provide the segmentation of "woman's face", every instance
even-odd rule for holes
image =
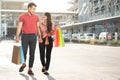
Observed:
[[[47,20],[47,16],[43,15],[43,20],[46,21]]]

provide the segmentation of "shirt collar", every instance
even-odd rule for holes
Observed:
[[[27,12],[28,13],[24,13],[29,16],[33,16],[35,14],[31,14]]]

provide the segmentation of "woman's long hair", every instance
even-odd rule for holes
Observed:
[[[52,28],[52,27],[51,14],[49,12],[45,12],[45,16],[47,16],[47,32],[50,32]]]

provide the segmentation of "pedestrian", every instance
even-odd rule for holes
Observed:
[[[54,35],[54,26],[51,19],[51,14],[49,12],[45,12],[43,16],[43,20],[40,25],[41,35],[40,37],[42,38],[38,38],[42,40],[39,40],[39,44],[40,58],[42,66],[42,71],[45,75],[49,75],[48,71],[49,69],[50,62],[51,58],[51,54],[53,46],[53,40],[52,36]]]
[[[16,33],[16,42],[19,42],[20,38],[20,33],[22,33],[21,38],[22,45],[24,54],[25,62],[25,63],[23,63],[19,70],[19,72],[22,72],[26,66],[26,58],[28,48],[29,46],[29,65],[28,74],[30,75],[34,75],[34,74],[32,70],[33,65],[34,61],[34,57],[36,45],[37,39],[37,32],[39,35],[39,25],[40,23],[39,18],[35,13],[36,7],[37,7],[35,3],[29,3],[28,6],[28,12],[27,12],[23,14],[19,17],[19,21]]]

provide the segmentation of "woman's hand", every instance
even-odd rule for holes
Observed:
[[[42,38],[40,38],[38,39],[41,44],[43,42]]]

